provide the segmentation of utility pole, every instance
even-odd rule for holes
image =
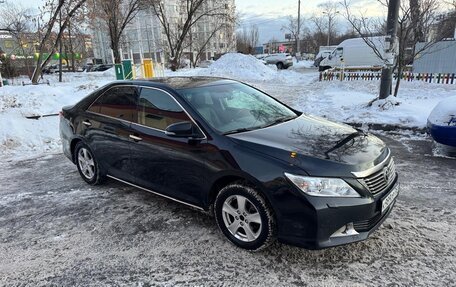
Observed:
[[[387,36],[385,41],[389,41],[389,45],[386,50],[385,57],[385,64],[382,70],[381,81],[380,86],[379,99],[384,99],[388,97],[391,93],[392,85],[392,76],[394,60],[395,56],[396,38],[397,25],[398,21],[398,17],[400,5],[400,0],[389,0],[388,8],[387,25]]]
[[[59,40],[59,82],[62,82],[62,41],[63,35]],[[60,8],[59,15],[59,32],[62,28],[62,15],[61,10]]]
[[[331,45],[330,44],[330,40],[331,24],[331,16],[329,16],[328,21],[328,33],[327,42],[327,46]]]
[[[298,63],[299,61],[298,55],[300,58],[300,8],[301,0],[298,0],[298,11],[297,30],[297,34],[296,41],[297,41],[296,45],[297,49],[296,54],[296,59]]]

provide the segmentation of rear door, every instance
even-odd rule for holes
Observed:
[[[166,127],[174,123],[192,120],[170,94],[160,89],[144,87],[141,90],[138,102],[137,120],[132,125],[133,135],[138,138],[132,145],[131,158],[136,177],[135,181],[138,185],[191,204],[201,206],[203,192],[207,190],[207,173],[206,158],[207,140],[190,140],[186,138],[178,138],[170,137],[165,134]]]
[[[129,181],[133,180],[131,169],[130,154],[130,149],[131,121],[137,117],[136,112],[136,107],[138,95],[137,88],[133,86],[114,86],[101,95],[88,109],[82,123],[86,130],[85,137],[96,158],[108,174],[121,179]]]

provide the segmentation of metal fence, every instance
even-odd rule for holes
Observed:
[[[354,81],[361,80],[368,81],[379,80],[381,77],[381,72],[351,72],[336,71],[332,72],[321,72],[319,78],[320,81],[332,81],[336,80],[343,81]],[[456,73],[424,73],[402,72],[400,78],[404,81],[421,81],[430,83],[445,84],[456,84]],[[398,76],[396,72],[393,76],[396,81]]]

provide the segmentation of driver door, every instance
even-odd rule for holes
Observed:
[[[165,132],[166,127],[174,123],[192,120],[170,94],[160,89],[155,88],[143,87],[140,92],[137,108],[137,118],[131,126],[133,134],[133,141],[131,147],[131,161],[134,171],[135,183],[140,186],[194,205],[201,206],[203,201],[203,192],[207,190],[207,182],[206,151],[208,147],[206,139],[202,140],[192,140],[167,136]]]

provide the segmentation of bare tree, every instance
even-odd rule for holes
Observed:
[[[76,52],[78,51],[84,54],[85,50],[85,37],[84,28],[87,21],[88,15],[88,11],[85,6],[77,11],[69,21],[67,26],[66,33],[62,38],[62,42],[64,53],[60,56],[63,56],[67,63],[69,69],[74,72],[76,71]],[[63,8],[65,15],[70,12],[71,6],[66,4],[64,8]]]
[[[91,18],[95,20],[94,25],[99,25],[98,20],[101,20],[108,30],[110,38],[110,46],[113,51],[115,63],[121,63],[121,59],[120,46],[123,34],[123,32],[128,24],[132,21],[141,8],[142,0],[90,0],[90,8]]]
[[[225,19],[230,17],[229,8],[225,2],[226,1],[216,1],[210,2],[212,5],[208,5],[210,1],[206,0],[178,0],[179,18],[178,20],[170,14],[164,1],[156,0],[148,0],[148,2],[152,7],[160,22],[164,33],[168,48],[167,51],[169,57],[170,67],[173,71],[178,69],[181,56],[184,50],[188,45],[188,39],[192,27],[194,27],[202,18],[217,17],[218,21],[235,21],[230,19],[226,20]]]
[[[13,47],[13,53],[17,54],[18,52],[24,58],[24,62],[29,78],[31,74],[31,65],[29,55],[33,53],[33,42],[31,38],[31,26],[30,19],[28,16],[29,10],[13,2],[9,2],[5,9],[0,10],[0,27],[8,30],[13,38],[15,47]]]
[[[38,57],[36,61],[36,66],[32,76],[32,83],[37,83],[42,72],[42,70],[47,64],[50,60],[58,45],[70,20],[76,12],[87,0],[79,0],[75,1],[67,0],[47,0],[44,5],[44,12],[49,14],[49,19],[44,26],[44,34],[40,41],[38,52]],[[56,23],[62,11],[62,7],[67,3],[72,6],[71,7],[62,22],[59,26],[58,31],[54,39],[51,40]],[[46,49],[47,44],[49,46],[48,51],[48,56],[43,59],[43,55]]]
[[[191,36],[190,42],[191,48],[190,50],[196,52],[196,54],[191,60],[193,68],[197,66],[195,65],[200,61],[202,54],[206,51],[207,47],[211,44],[211,40],[213,40],[219,32],[225,30],[229,28],[227,24],[222,22],[212,27],[212,31],[195,33],[195,36]],[[223,47],[228,51],[231,47]]]
[[[398,22],[398,28],[397,33],[398,41],[397,54],[393,70],[398,74],[393,95],[397,96],[399,90],[401,79],[401,75],[408,64],[411,64],[417,55],[424,52],[437,42],[443,39],[440,36],[432,37],[432,30],[435,26],[440,3],[438,0],[417,0],[418,8],[411,9],[410,2],[402,2]],[[384,60],[384,52],[377,46],[373,45],[371,36],[375,36],[386,33],[382,30],[384,18],[379,22],[374,21],[361,14],[358,16],[354,16],[350,8],[350,3],[346,0],[344,0],[345,16],[358,35],[363,38],[366,44],[372,48],[374,52],[380,59]],[[378,0],[384,7],[388,6],[387,0]],[[422,41],[427,41],[418,50],[416,44]],[[417,15],[412,16],[412,11]]]
[[[238,31],[236,37],[236,42],[237,50],[242,53],[247,54],[252,54],[254,53],[254,49],[258,44],[259,34],[257,25],[253,25],[248,29],[245,27],[241,30]]]
[[[340,5],[336,2],[328,1],[322,3],[318,5],[322,12],[325,16],[323,19],[327,19],[326,25],[327,29],[327,45],[329,46],[331,43],[331,36],[335,35],[337,32],[337,25],[336,18],[339,13],[338,9],[338,5]]]
[[[287,24],[282,26],[281,30],[290,33],[293,40],[294,40],[295,44],[295,49],[293,49],[297,52],[301,51],[297,51],[297,41],[301,38],[303,38],[297,33],[303,32],[304,22],[305,21],[300,21],[299,26],[298,28],[298,20],[296,17],[288,16],[287,20]]]

